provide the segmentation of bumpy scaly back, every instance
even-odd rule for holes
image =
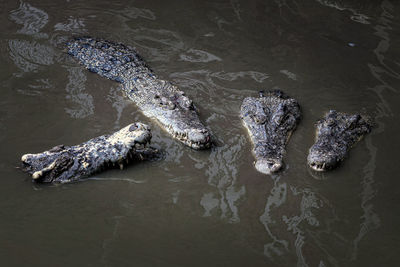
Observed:
[[[68,53],[79,60],[87,69],[111,80],[123,83],[140,76],[145,75],[152,77],[154,74],[146,64],[139,54],[132,48],[125,45],[104,40],[87,37],[81,37],[67,42]]]

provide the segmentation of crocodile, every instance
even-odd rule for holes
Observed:
[[[203,124],[200,120],[195,106],[192,100],[187,97],[183,91],[179,90],[177,86],[168,81],[158,78],[134,48],[122,44],[100,39],[96,39],[88,37],[79,37],[67,42],[67,52],[75,58],[90,71],[98,74],[101,76],[120,83],[127,96],[135,103],[145,116],[155,119],[165,130],[175,138],[192,148],[197,149],[209,148],[211,145],[211,136],[210,132]]]
[[[299,103],[294,99],[289,97],[279,90],[265,92],[261,91],[259,98],[252,97],[248,97],[244,99],[241,107],[240,116],[250,136],[253,147],[252,151],[255,157],[255,167],[260,173],[269,174],[279,171],[283,165],[282,159],[286,149],[286,145],[289,139],[291,134],[295,129],[300,120],[301,115]]]
[[[64,183],[78,180],[109,167],[118,166],[122,168],[130,161],[148,160],[158,158],[160,154],[157,149],[147,146],[151,139],[151,129],[144,123],[133,123],[110,135],[99,136],[81,144],[73,146],[58,145],[47,151],[36,154],[26,154],[21,157],[23,165],[22,169],[32,175],[33,180],[37,182],[50,183]]]
[[[324,171],[332,169],[338,166],[340,162],[344,160],[352,146],[354,146],[363,136],[371,131],[372,125],[369,118],[358,114],[349,114],[338,112],[334,110],[330,110],[325,116],[317,122],[316,141],[309,150],[309,153],[307,158],[308,164],[311,168],[317,171]]]

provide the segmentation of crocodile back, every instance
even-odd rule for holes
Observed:
[[[138,53],[132,48],[119,43],[116,43],[100,39],[96,39],[88,37],[79,37],[67,42],[68,53],[79,60],[86,68],[92,72],[96,73],[103,77],[122,83],[133,80],[138,77],[149,76],[154,77],[152,70],[147,65]]]

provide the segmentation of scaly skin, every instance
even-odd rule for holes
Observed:
[[[47,183],[55,182],[64,183],[74,181],[100,171],[105,168],[117,165],[121,168],[131,160],[143,160],[158,157],[159,154],[157,150],[146,146],[149,142],[151,138],[150,128],[146,125],[141,123],[134,123],[127,126],[111,135],[99,136],[79,145],[73,146],[68,146],[60,145],[38,154],[26,154],[22,156],[23,167],[24,171],[30,173],[35,181]]]
[[[300,119],[300,107],[296,100],[285,95],[281,91],[278,90],[260,94],[262,95],[258,98],[250,97],[245,98],[241,107],[241,118],[249,133],[253,146],[253,153],[256,159],[255,166],[258,171],[265,174],[270,174],[279,171],[283,164],[282,159],[285,152],[285,148],[291,134],[295,129]]]
[[[371,131],[371,125],[367,119],[358,114],[352,115],[338,112],[334,110],[330,110],[325,117],[317,122],[316,141],[309,151],[308,159],[308,165],[313,169],[317,171],[324,171],[332,169],[338,166],[340,162],[344,160],[349,151],[363,136]]]
[[[122,87],[128,96],[139,108],[145,115],[158,121],[164,129],[174,137],[185,144],[195,149],[200,149],[209,148],[211,144],[210,132],[202,123],[199,118],[195,107],[190,99],[174,85],[167,81],[158,78],[146,64],[134,49],[121,44],[99,39],[95,39],[87,37],[77,38],[67,43],[68,53],[79,60],[87,69],[109,79],[122,83]]]

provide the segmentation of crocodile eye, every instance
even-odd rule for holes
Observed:
[[[329,119],[326,121],[326,125],[330,127],[335,125],[335,121],[333,119]]]
[[[258,114],[253,116],[253,119],[257,124],[261,124],[265,123],[265,122],[267,118],[265,115]]]
[[[168,98],[163,97],[159,98],[160,97],[156,98],[155,99],[160,107],[165,108],[171,110],[175,109],[176,105],[172,101],[167,99]]]

